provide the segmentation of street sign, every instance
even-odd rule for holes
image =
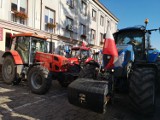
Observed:
[[[3,28],[0,27],[0,41],[3,41]]]

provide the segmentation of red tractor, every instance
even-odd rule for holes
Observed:
[[[45,37],[42,37],[36,34],[30,33],[25,33],[21,34],[17,34],[12,37],[12,42],[10,48],[10,50],[5,52],[3,55],[4,61],[3,59],[2,72],[2,76],[5,83],[10,84],[17,84],[23,79],[27,79],[28,81],[29,86],[32,92],[38,94],[42,94],[46,93],[49,89],[51,85],[52,79],[57,79],[60,83],[62,86],[66,86],[72,81],[70,80],[75,79],[75,72],[71,69],[75,67],[75,66],[70,64],[70,61],[65,57],[58,55],[49,53],[49,43]],[[65,79],[67,78],[71,78],[72,76],[72,79]]]
[[[91,56],[91,52],[90,47],[82,46],[75,46],[71,48],[71,54],[70,58],[67,58],[72,62],[70,63],[74,63],[79,66],[79,71],[81,67],[82,69],[84,65],[89,64],[93,62],[95,62],[95,61]]]

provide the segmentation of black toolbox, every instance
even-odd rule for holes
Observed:
[[[106,81],[101,81],[85,78],[79,78],[74,81],[68,86],[68,99],[71,104],[81,107],[86,108],[99,113],[104,113],[105,111],[105,105],[107,101],[106,98],[107,93],[108,95],[108,82]]]

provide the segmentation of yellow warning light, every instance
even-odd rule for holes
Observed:
[[[145,24],[148,24],[149,20],[147,19],[145,19]]]

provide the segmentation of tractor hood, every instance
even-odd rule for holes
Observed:
[[[72,63],[80,64],[79,63],[79,62],[78,58],[74,57],[75,58],[68,58],[68,60]]]
[[[127,50],[131,50],[129,51],[133,50],[133,49],[132,45],[126,44],[127,45],[122,45],[118,44],[116,45],[117,47],[118,52]]]
[[[67,69],[63,67],[66,66],[71,63],[70,62],[68,59],[68,58],[65,57],[60,55],[47,53],[40,52],[36,52],[35,58],[35,62],[39,62],[44,64],[41,65],[43,65],[48,69],[51,71],[58,72],[66,71],[64,70]]]
[[[118,60],[116,61],[114,66],[117,67],[122,67],[126,65],[129,61],[134,61],[134,54],[132,45],[117,45],[118,54],[119,56],[118,55]]]

